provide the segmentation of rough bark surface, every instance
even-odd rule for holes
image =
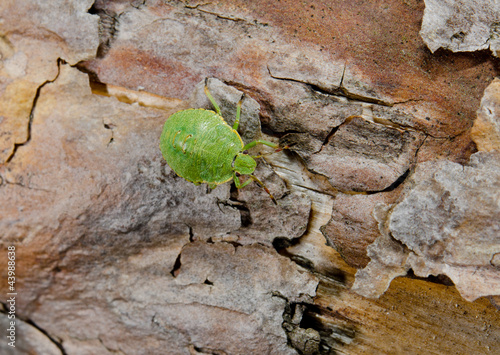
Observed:
[[[500,100],[497,26],[480,4],[464,1],[424,2],[264,1],[57,1],[7,0],[0,3],[0,158],[1,328],[8,329],[13,306],[9,299],[7,246],[16,246],[15,349],[2,336],[1,354],[372,354],[493,354],[500,343],[500,156]],[[211,190],[205,185],[195,186],[176,175],[163,160],[158,145],[163,123],[177,109],[211,107],[203,92],[205,80],[229,124],[234,121],[237,101],[244,95],[240,132],[245,143],[259,138],[290,146],[279,154],[267,147],[251,149],[250,154],[261,154],[255,174],[277,198],[277,207],[257,183],[238,190],[230,182]],[[439,47],[457,52],[490,48],[491,52],[453,53]]]
[[[463,0],[447,0],[443,1],[431,0],[425,0],[426,8],[424,14],[422,25],[421,35],[424,41],[432,52],[440,48],[445,48],[457,52],[466,52],[486,49],[490,49],[494,56],[500,57],[500,5],[497,0],[481,0],[477,1]]]

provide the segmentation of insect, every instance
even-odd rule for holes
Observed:
[[[269,195],[275,204],[278,203],[267,188],[253,173],[257,164],[254,158],[261,157],[248,155],[247,150],[259,144],[267,145],[278,151],[282,150],[278,144],[262,140],[255,140],[245,145],[237,131],[239,123],[242,102],[244,98],[244,93],[237,105],[235,121],[233,127],[229,126],[221,115],[220,109],[215,100],[208,89],[206,78],[204,92],[217,112],[201,109],[189,109],[176,112],[169,117],[164,126],[160,140],[160,148],[163,156],[171,168],[181,177],[197,185],[205,182],[212,189],[221,184],[234,180],[236,186],[239,190],[255,180]],[[248,175],[247,180],[243,182],[239,179],[241,175]]]

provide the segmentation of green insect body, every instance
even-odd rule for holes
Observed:
[[[214,112],[202,109],[188,109],[173,114],[166,122],[161,139],[161,150],[170,167],[181,177],[196,184],[205,183],[214,186],[230,181],[233,177],[233,160],[242,150],[244,145],[238,133],[229,126],[220,115]]]
[[[205,183],[212,188],[234,179],[237,188],[242,188],[253,180],[259,183],[266,190],[275,204],[276,201],[269,191],[259,179],[252,175],[257,165],[253,157],[243,152],[257,144],[264,144],[272,147],[279,151],[278,145],[267,141],[258,140],[245,145],[237,131],[239,120],[242,99],[238,102],[235,123],[231,128],[221,116],[219,107],[205,85],[205,93],[212,103],[217,112],[203,109],[190,109],[179,111],[170,116],[164,126],[160,141],[160,149],[169,166],[181,177],[197,185]],[[238,175],[247,175],[251,178],[242,183]]]

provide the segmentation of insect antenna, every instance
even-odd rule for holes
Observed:
[[[255,159],[259,158],[273,154],[279,152],[283,150],[288,149],[291,147],[287,145],[288,146],[280,147],[276,148],[274,151],[265,153],[263,154],[253,156],[251,157]]]

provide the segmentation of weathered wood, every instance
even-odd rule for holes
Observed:
[[[6,0],[0,4],[0,216],[2,330],[9,326],[7,246],[16,246],[16,353],[63,354],[318,354],[493,354],[500,344],[498,208],[498,149],[499,134],[498,59],[488,52],[469,53],[429,52],[419,34],[424,8],[424,2],[266,1],[71,1],[39,2]],[[158,146],[163,122],[175,111],[209,104],[200,94],[205,77],[218,78],[214,93],[226,118],[244,91],[252,105],[241,117],[242,140],[264,131],[261,138],[290,146],[289,150],[260,158],[256,172],[279,201],[276,207],[260,187],[252,184],[239,191],[227,183],[213,190],[192,184],[177,176],[163,160]],[[15,353],[2,336],[0,353]],[[265,148],[250,152],[258,154],[272,151]]]

